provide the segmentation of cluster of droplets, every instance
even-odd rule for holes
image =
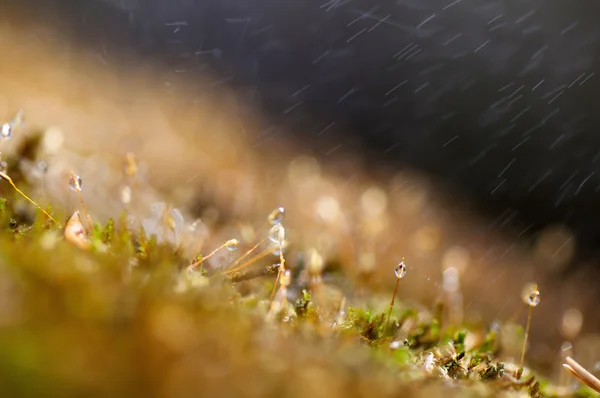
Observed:
[[[0,138],[5,140],[11,138],[14,130],[20,127],[24,122],[24,113],[22,109],[17,111],[15,115],[7,122],[3,124],[0,128]]]

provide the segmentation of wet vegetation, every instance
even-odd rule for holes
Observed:
[[[408,397],[595,396],[591,387],[550,379],[528,367],[526,344],[531,320],[544,288],[531,284],[523,288],[523,308],[528,310],[527,323],[522,326],[502,318],[491,324],[472,324],[462,316],[459,273],[448,272],[444,280],[445,297],[429,308],[402,299],[402,283],[410,283],[409,259],[388,265],[390,277],[396,281],[395,289],[387,294],[369,292],[358,295],[344,283],[350,268],[322,256],[315,248],[298,248],[286,234],[286,209],[279,207],[265,217],[265,225],[257,226],[252,239],[231,238],[214,247],[193,252],[197,223],[186,223],[179,211],[164,203],[154,204],[151,217],[137,223],[128,210],[104,222],[92,219],[80,194],[87,183],[73,171],[64,179],[65,195],[77,195],[78,206],[65,213],[40,205],[27,194],[30,189],[25,179],[13,176],[18,156],[4,164],[0,186],[0,389],[5,397],[82,396],[147,396],[170,397],[220,396],[301,397]],[[125,174],[132,179],[137,171],[134,154],[125,159]],[[10,133],[22,122],[14,118],[2,131]],[[131,186],[120,197],[125,204],[131,201]],[[585,382],[582,372],[570,361],[571,371]],[[219,267],[208,261],[222,255]]]

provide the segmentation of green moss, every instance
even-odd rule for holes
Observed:
[[[276,268],[260,266],[224,277],[201,266],[189,273],[185,269],[190,263],[179,250],[140,229],[134,232],[127,227],[127,213],[122,213],[119,220],[93,226],[91,250],[84,251],[60,238],[62,230],[37,212],[30,215],[34,221],[28,223],[13,210],[13,197],[0,198],[0,298],[5,304],[0,310],[0,390],[7,396],[36,397],[57,395],[64,396],[196,396],[201,392],[208,396],[295,396],[299,390],[324,386],[340,392],[340,396],[431,396],[424,387],[437,386],[444,391],[443,381],[453,380],[469,396],[495,396],[502,391],[527,390],[532,397],[552,394],[553,384],[538,377],[520,381],[507,374],[504,364],[493,357],[498,353],[497,330],[488,330],[480,343],[468,348],[467,339],[472,330],[464,325],[442,325],[444,303],[437,303],[430,313],[400,303],[388,324],[386,308],[372,309],[358,299],[343,313],[332,315],[325,310],[339,306],[317,300],[316,293],[289,286],[289,305],[274,317],[271,296]],[[589,389],[579,389],[579,396],[590,396]]]

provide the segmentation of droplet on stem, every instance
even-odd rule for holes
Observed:
[[[2,139],[10,139],[12,135],[12,126],[9,124],[11,123],[3,123],[0,130],[0,135]]]
[[[10,120],[10,121],[3,124],[0,129],[0,138],[5,139],[10,139],[12,136],[13,129],[21,126],[24,120],[24,113],[21,108]]]
[[[386,328],[389,323],[390,318],[392,310],[394,305],[395,299],[398,289],[400,279],[404,277],[406,275],[407,271],[407,267],[405,263],[403,258],[397,265],[394,271],[397,280],[396,284],[392,298],[389,309],[386,322]]]
[[[81,192],[82,188],[82,181],[81,177],[73,173],[72,172],[69,178],[69,187],[72,191],[77,192]]]
[[[280,284],[282,288],[287,288],[291,283],[291,277],[292,275],[290,270],[285,270],[282,274],[280,278]]]
[[[528,313],[523,346],[521,357],[519,372],[517,374],[517,380],[521,377],[523,368],[524,360],[531,323],[532,313],[534,307],[540,303],[540,294],[537,283],[530,283],[525,285],[522,292],[522,298],[525,304],[529,306],[529,311]]]
[[[271,225],[275,225],[279,224],[283,221],[285,214],[285,209],[282,207],[278,207],[272,211],[268,216],[268,220]]]
[[[234,251],[238,249],[239,245],[239,241],[236,239],[231,239],[227,241],[224,246],[230,251]]]
[[[274,243],[281,245],[283,245],[283,241],[285,240],[285,228],[280,224],[275,224],[271,229],[269,235],[269,239]]]
[[[524,286],[522,294],[522,298],[525,304],[532,307],[536,307],[540,302],[540,293],[537,284],[531,283]]]
[[[407,267],[403,260],[396,266],[396,267],[394,271],[396,277],[399,279],[403,278],[406,275],[407,271]]]

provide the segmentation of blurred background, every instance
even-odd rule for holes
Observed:
[[[599,6],[578,1],[493,1],[482,4],[471,1],[286,1],[195,1],[27,0],[0,6],[0,83],[0,115],[8,120],[19,107],[25,110],[29,129],[49,132],[53,156],[39,185],[39,195],[68,209],[77,203],[63,194],[67,171],[75,168],[85,181],[84,197],[94,217],[106,218],[125,206],[120,198],[125,154],[133,151],[145,169],[150,188],[138,204],[140,214],[162,200],[180,208],[187,219],[202,219],[208,245],[241,234],[245,225],[259,226],[276,205],[287,208],[291,241],[297,248],[316,247],[327,257],[348,265],[354,284],[347,289],[360,297],[362,285],[374,291],[392,291],[394,265],[404,256],[413,282],[402,286],[404,298],[430,304],[452,291],[443,278],[449,268],[459,272],[465,313],[474,320],[522,319],[521,287],[527,282],[538,281],[543,300],[534,317],[532,349],[541,363],[554,361],[564,340],[582,339],[588,347],[598,342],[598,242],[600,230],[598,117],[594,105],[600,100],[596,72],[600,29],[593,17]],[[15,151],[21,138],[16,136],[1,151]]]

